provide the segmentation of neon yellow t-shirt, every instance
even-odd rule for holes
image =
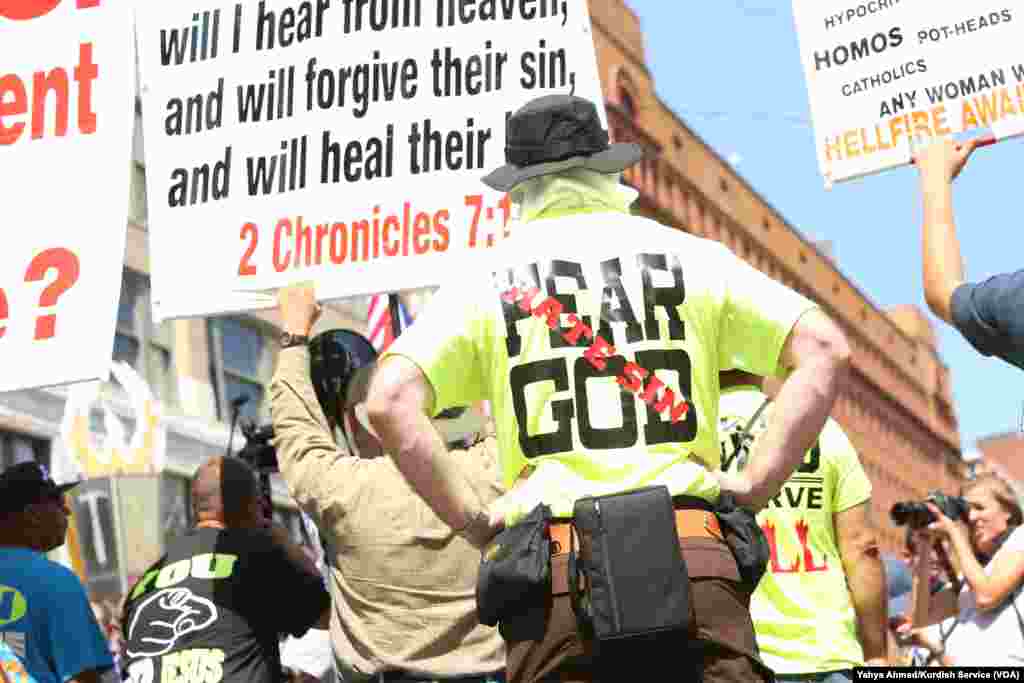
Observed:
[[[575,499],[664,484],[672,494],[689,494],[716,501],[719,485],[707,472],[719,469],[718,421],[719,371],[736,367],[764,375],[776,375],[782,347],[794,323],[814,304],[734,257],[725,247],[625,213],[599,212],[540,219],[516,226],[516,234],[470,273],[445,286],[387,353],[407,356],[421,368],[434,389],[433,415],[447,408],[489,399],[495,420],[503,475],[509,487],[527,466],[536,467],[529,478],[497,503],[512,523],[542,501],[551,506],[554,516],[570,517]],[[626,372],[641,393],[652,386],[650,377],[640,381],[638,366],[653,374],[672,391],[659,412],[617,382]],[[501,298],[514,287],[540,290],[521,305]],[[592,355],[598,337],[614,347],[614,352]]]
[[[769,567],[753,595],[750,608],[762,660],[778,674],[803,674],[846,669],[864,664],[862,648],[857,636],[856,616],[848,589],[835,532],[834,515],[870,500],[871,484],[850,441],[836,421],[828,419],[815,448],[808,452],[802,465],[788,480],[780,493],[757,517],[772,550]],[[721,403],[721,428],[724,469],[735,471],[742,466],[743,451],[732,460],[734,435],[745,426],[766,398],[758,389],[744,387],[724,392]],[[768,405],[751,428],[755,441],[771,419],[772,404]]]

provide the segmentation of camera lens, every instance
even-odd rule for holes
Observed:
[[[894,504],[890,512],[890,516],[895,524],[900,526],[907,525],[915,529],[922,528],[934,521],[934,517],[930,510],[921,502],[903,502]]]
[[[907,524],[909,513],[908,507],[912,504],[906,503],[897,503],[892,506],[890,514],[892,521],[897,525],[903,525]]]

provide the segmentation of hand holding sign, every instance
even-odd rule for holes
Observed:
[[[284,332],[308,337],[312,329],[322,312],[322,308],[317,302],[313,284],[309,282],[304,282],[288,286],[280,290],[278,296],[280,316]]]
[[[929,179],[933,178],[949,183],[957,177],[974,151],[984,143],[984,139],[971,139],[961,143],[950,138],[946,138],[926,145],[914,153],[914,163],[920,171],[923,185],[927,185]]]

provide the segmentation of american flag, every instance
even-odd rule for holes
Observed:
[[[383,353],[394,340],[389,303],[387,294],[379,294],[371,297],[367,322],[367,337],[378,353]],[[411,317],[403,304],[399,302],[399,311],[401,319],[400,329],[405,329],[412,321]]]

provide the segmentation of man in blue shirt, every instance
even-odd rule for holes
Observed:
[[[930,309],[943,320],[952,325],[983,355],[998,357],[1024,371],[1024,269],[1011,273],[997,274],[981,282],[967,282],[954,220],[952,193],[952,184],[979,143],[976,139],[959,144],[949,138],[931,143],[914,157],[919,170],[923,205],[923,274],[925,297]]]
[[[43,554],[65,543],[69,512],[63,494],[75,484],[56,485],[40,465],[30,462],[12,466],[0,474],[0,638],[18,655],[31,677],[40,683],[97,683],[114,665],[107,643],[98,625],[81,582],[69,569],[46,558]]]

